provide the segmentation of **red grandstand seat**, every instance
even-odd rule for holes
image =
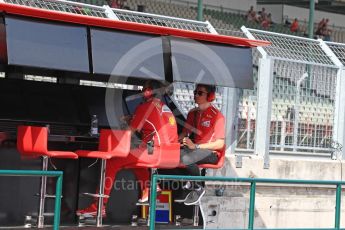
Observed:
[[[47,172],[48,166],[49,157],[58,158],[77,159],[78,157],[74,152],[62,151],[51,151],[47,149],[48,137],[48,127],[23,126],[18,126],[17,135],[17,148],[21,155],[25,157],[42,157],[43,161],[42,170]],[[38,227],[41,228],[44,226],[44,214],[45,198],[47,197],[46,190],[47,177],[43,176],[41,179],[40,198],[40,202],[38,216]]]
[[[98,199],[96,222],[97,227],[102,226],[102,219],[103,199],[107,197],[104,193],[105,181],[105,176],[106,160],[116,157],[121,158],[127,157],[130,151],[131,133],[129,130],[116,130],[102,129],[100,132],[100,139],[99,144],[98,151],[92,151],[80,150],[76,151],[79,157],[94,158],[101,159],[101,173],[98,194],[93,194],[85,193],[85,195],[89,195],[93,197],[97,197]]]

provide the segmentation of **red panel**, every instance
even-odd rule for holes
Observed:
[[[92,17],[93,16],[80,15],[69,13],[48,10],[24,6],[0,2],[0,11],[2,11],[11,14],[51,20],[85,25],[116,29],[146,33],[152,34],[167,35],[192,39],[197,40],[204,41],[248,47],[266,46],[270,44],[270,42],[264,41],[254,40],[236,37],[203,33],[178,29],[159,26],[136,23],[132,22],[116,21],[112,19]]]

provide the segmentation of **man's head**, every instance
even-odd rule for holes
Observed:
[[[164,87],[162,83],[156,80],[148,80],[144,83],[142,91],[144,98],[147,100],[158,95],[162,94],[163,90],[164,92]]]
[[[211,102],[215,99],[215,95],[216,87],[214,86],[207,85],[201,84],[197,84],[194,93],[194,97],[195,103],[199,105],[202,104],[206,103]]]

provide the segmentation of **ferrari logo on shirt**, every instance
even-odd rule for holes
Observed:
[[[176,120],[175,120],[174,116],[170,116],[169,119],[169,124],[173,126],[174,125],[176,124]]]
[[[208,127],[210,127],[210,121],[209,120],[207,121],[203,121],[201,124],[201,126]]]

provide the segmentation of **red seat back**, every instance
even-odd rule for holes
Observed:
[[[47,153],[48,130],[46,127],[24,126],[18,126],[17,133],[17,148],[23,157],[36,157],[44,155]]]
[[[47,147],[48,139],[48,128],[46,127],[39,127],[33,126],[31,127],[32,139],[32,151],[40,155],[46,155],[48,151]]]
[[[114,153],[114,157],[127,157],[130,151],[131,133],[129,130],[117,130],[105,129],[101,129],[100,134],[99,147],[99,151],[104,152]]]
[[[34,155],[32,152],[32,141],[31,126],[18,126],[17,129],[17,149],[22,156],[27,157],[34,157]]]

